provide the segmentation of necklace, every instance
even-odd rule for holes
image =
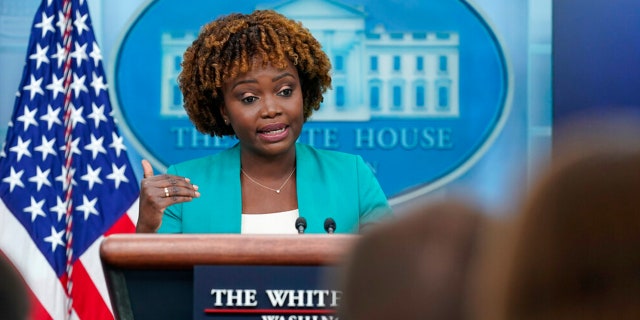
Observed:
[[[295,171],[297,169],[294,167],[293,169],[286,179],[280,187],[276,189],[266,186],[257,181],[246,173],[241,167],[241,173],[242,173],[252,182],[262,187],[275,192],[279,194],[283,188],[288,182]]]

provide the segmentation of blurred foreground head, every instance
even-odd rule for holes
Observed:
[[[345,320],[410,319],[445,319],[449,320],[464,319],[466,307],[467,276],[475,254],[476,241],[479,235],[484,216],[474,208],[467,204],[452,202],[445,202],[414,208],[404,214],[398,214],[398,219],[375,226],[366,232],[355,245],[346,265],[342,283],[343,295],[341,302],[340,318]]]
[[[500,240],[507,246],[486,265],[492,270],[484,275],[485,287],[479,286],[480,295],[492,298],[477,304],[485,306],[478,313],[484,319],[498,320],[611,319],[620,320],[640,319],[640,138],[637,128],[629,127],[629,121],[591,122],[584,119],[570,128],[554,146],[554,161],[527,196],[522,210],[516,218],[511,235]]]
[[[11,263],[9,259],[0,251],[0,318],[10,320],[25,320],[29,318],[30,306],[26,289],[26,285],[21,276]]]

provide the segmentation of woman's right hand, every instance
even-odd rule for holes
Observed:
[[[148,160],[142,160],[143,174],[144,176],[141,183],[139,206],[139,215],[136,227],[136,233],[152,233],[158,230],[162,221],[162,217],[165,209],[172,204],[186,202],[190,201],[194,198],[199,197],[198,186],[191,184],[188,178],[168,174],[154,175],[152,167]]]

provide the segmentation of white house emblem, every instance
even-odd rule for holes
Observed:
[[[193,128],[182,107],[182,97],[176,81],[183,52],[195,38],[200,27],[215,17],[233,12],[249,12],[257,8],[274,9],[304,24],[322,44],[333,65],[333,89],[326,94],[322,107],[305,126],[299,141],[321,148],[334,149],[362,155],[374,171],[392,204],[419,196],[444,185],[466,171],[491,144],[503,125],[510,107],[512,84],[508,61],[498,37],[489,24],[470,2],[459,0],[423,1],[417,0],[398,2],[369,0],[296,0],[283,2],[247,1],[229,3],[199,0],[186,6],[176,0],[158,0],[148,4],[132,24],[120,45],[113,73],[115,104],[120,111],[125,129],[142,154],[161,168],[180,161],[215,153],[235,143],[233,139],[220,139],[201,135]],[[187,20],[173,18],[177,16],[190,16]]]

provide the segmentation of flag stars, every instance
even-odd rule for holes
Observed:
[[[57,47],[56,53],[51,56],[52,58],[56,58],[57,60],[57,67],[60,68],[62,64],[65,60],[66,55],[66,51],[65,48],[60,45],[60,43],[56,43],[56,47]]]
[[[121,151],[126,150],[126,148],[123,142],[123,137],[119,136],[116,132],[112,132],[112,138],[113,142],[109,145],[109,147],[114,149],[116,153],[117,157],[119,157],[121,153]]]
[[[73,75],[73,80],[70,86],[70,87],[74,92],[75,97],[76,99],[79,95],[81,91],[84,92],[88,92],[88,90],[85,84],[86,75],[82,75],[80,78],[75,72]]]
[[[97,202],[98,198],[94,198],[93,200],[89,200],[86,195],[83,195],[83,203],[77,207],[76,206],[76,211],[82,211],[84,214],[84,218],[85,222],[89,218],[90,214],[97,215],[99,215],[98,211],[96,210],[95,206]]]
[[[83,114],[84,107],[80,106],[79,108],[75,108],[74,104],[70,104],[71,110],[70,118],[72,125],[72,126],[75,130],[76,125],[79,123],[86,124],[86,121],[82,114]]]
[[[94,120],[94,124],[96,128],[99,128],[100,122],[103,121],[106,123],[107,119],[104,113],[105,107],[104,109],[104,104],[99,107],[94,103],[92,103],[92,113],[87,116],[89,118]]]
[[[50,208],[51,211],[57,213],[57,220],[59,223],[62,219],[62,217],[66,216],[68,202],[66,201],[62,201],[61,197],[59,196],[58,195],[56,200],[57,202],[56,206]]]
[[[23,174],[24,174],[24,170],[21,170],[17,173],[13,167],[11,167],[9,176],[4,178],[3,178],[2,182],[9,183],[10,187],[10,192],[14,192],[13,191],[16,185],[17,186],[24,188],[24,185],[21,179]]]
[[[87,165],[87,173],[81,177],[81,180],[87,181],[87,182],[89,186],[89,190],[93,190],[92,189],[95,183],[102,184],[103,182],[99,176],[102,169],[103,168],[99,167],[95,170],[90,166],[92,165]]]
[[[50,62],[48,56],[47,58],[47,53],[49,46],[47,46],[44,48],[41,47],[39,43],[37,43],[36,46],[36,53],[30,55],[29,58],[33,60],[36,60],[36,69],[39,69],[42,63],[46,63],[48,64]]]
[[[119,168],[113,163],[112,164],[112,173],[108,175],[107,176],[106,178],[114,181],[115,185],[115,188],[118,189],[121,182],[123,182],[128,183],[129,181],[125,174],[125,173],[127,166],[126,164]]]
[[[37,165],[36,170],[37,171],[35,176],[29,178],[28,181],[32,182],[37,184],[37,191],[40,191],[41,187],[44,185],[51,187],[52,185],[48,178],[50,173],[51,169],[48,169],[43,172],[41,168]]]
[[[86,52],[87,46],[89,44],[85,43],[84,45],[81,45],[76,41],[74,45],[75,49],[69,56],[76,59],[76,66],[81,66],[83,60],[87,60],[88,62],[88,56]]]
[[[54,253],[58,245],[64,248],[65,246],[64,242],[62,239],[64,235],[65,231],[64,227],[61,231],[57,232],[53,226],[52,225],[51,228],[51,235],[44,238],[44,241],[47,242],[51,243],[51,249]]]
[[[79,35],[82,35],[83,31],[89,31],[89,29],[86,23],[86,22],[88,18],[88,14],[81,15],[79,11],[77,9],[76,11],[76,17],[73,23],[74,24]]]
[[[59,114],[62,108],[58,108],[54,110],[53,109],[51,105],[48,105],[46,114],[41,116],[39,120],[46,121],[47,123],[47,127],[50,131],[54,123],[55,124],[62,125],[62,121],[60,119]]]
[[[71,149],[70,153],[73,154],[81,155],[81,152],[78,146],[80,141],[80,138],[77,138],[72,141],[71,141],[70,145]],[[66,152],[66,144],[59,149]]]
[[[94,88],[95,96],[99,95],[101,89],[106,91],[106,90],[108,86],[105,84],[103,76],[99,76],[94,72],[92,72],[92,79],[93,79],[90,84],[90,86]]]
[[[36,79],[34,75],[30,75],[30,83],[22,88],[24,89],[22,90],[28,90],[30,93],[30,101],[31,99],[32,101],[36,94],[44,95],[44,92],[41,86],[41,84],[44,78],[42,78]],[[85,89],[86,91],[86,86]]]
[[[30,111],[29,106],[25,105],[24,111],[22,115],[17,117],[17,120],[23,122],[23,131],[27,131],[30,125],[33,125],[37,127],[38,125],[37,121],[35,119],[35,115],[37,111],[37,107]]]
[[[31,222],[34,222],[35,220],[38,216],[46,217],[46,215],[42,208],[45,202],[45,200],[37,201],[35,199],[32,195],[30,199],[31,203],[30,206],[22,210],[27,213],[31,213]]]
[[[45,88],[51,91],[52,91],[52,99],[56,99],[58,95],[59,94],[63,94],[65,90],[64,89],[63,84],[64,80],[64,76],[59,79],[58,79],[56,74],[54,73],[53,72],[51,83],[46,86]]]
[[[69,185],[68,186],[67,177],[67,172],[70,172],[71,180],[71,184],[76,187],[77,183],[73,177],[75,174],[76,169],[72,167],[70,171],[66,168],[63,165],[62,169],[61,174],[55,178],[55,181],[57,181],[61,182],[63,186],[63,190],[67,190]]]
[[[92,152],[92,159],[95,160],[98,154],[102,153],[106,154],[106,150],[103,146],[103,143],[104,137],[101,136],[100,138],[96,139],[94,135],[92,133],[90,137],[91,141],[91,142],[85,146],[84,150],[88,150]]]
[[[18,141],[16,145],[10,148],[9,150],[16,153],[17,159],[19,161],[21,160],[22,156],[26,155],[27,157],[31,157],[31,154],[28,148],[31,142],[31,140],[24,141],[23,142],[22,137],[18,137]]]
[[[102,59],[103,58],[101,52],[101,51],[97,43],[94,41],[92,44],[92,52],[88,55],[93,59],[94,63],[94,66],[97,67],[99,63]]]
[[[42,140],[41,144],[35,147],[34,150],[40,152],[42,155],[42,161],[45,161],[47,157],[49,154],[55,156],[56,156],[56,153],[53,147],[55,143],[56,139],[57,138],[52,138],[51,140],[47,140],[47,137],[44,135],[42,135]]]
[[[61,34],[64,35],[64,34],[67,27],[68,18],[67,20],[63,12],[64,11],[58,11],[58,21],[56,24],[56,25],[59,29]]]
[[[41,17],[41,22],[34,25],[36,28],[40,28],[41,30],[41,36],[43,39],[48,31],[55,32],[55,30],[52,23],[54,18],[54,15],[50,16],[47,16],[45,12],[42,12]]]

